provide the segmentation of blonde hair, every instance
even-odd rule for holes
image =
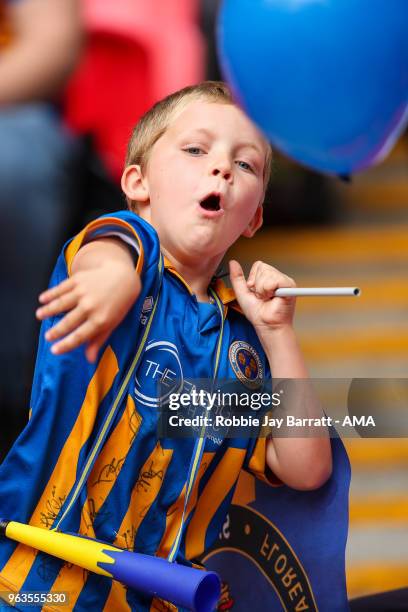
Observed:
[[[156,103],[143,115],[134,128],[128,146],[125,164],[128,166],[134,164],[139,164],[143,173],[145,171],[151,149],[168,128],[176,112],[183,110],[191,100],[204,100],[209,102],[236,105],[232,95],[226,84],[220,81],[205,81],[199,84],[186,87],[173,93]],[[264,182],[264,195],[269,182],[272,170],[272,149],[268,144],[263,174]],[[129,208],[133,210],[137,210],[137,202],[127,199]]]

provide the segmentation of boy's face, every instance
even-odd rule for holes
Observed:
[[[163,135],[152,148],[146,170],[138,186],[144,190],[142,201],[146,202],[139,207],[139,214],[153,225],[157,231],[163,247],[180,261],[189,261],[196,259],[221,257],[240,235],[252,236],[262,223],[263,175],[267,146],[259,131],[239,108],[232,105],[193,100],[179,112]]]

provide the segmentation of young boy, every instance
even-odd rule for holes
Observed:
[[[245,467],[262,479],[301,489],[313,489],[324,483],[332,470],[329,438],[223,439],[157,438],[159,394],[177,384],[188,390],[196,379],[234,379],[255,390],[273,373],[274,378],[307,378],[307,372],[292,327],[295,299],[274,297],[275,288],[293,286],[295,282],[271,266],[257,261],[246,280],[237,261],[230,261],[231,290],[212,278],[227,249],[241,236],[252,237],[262,224],[262,205],[271,165],[271,149],[254,125],[234,103],[227,88],[222,83],[206,82],[173,94],[156,105],[139,122],[130,141],[122,185],[130,210],[106,216],[93,222],[66,247],[56,266],[49,290],[40,296],[39,318],[44,320],[33,387],[31,420],[1,467],[0,516],[34,525],[87,535],[129,549],[191,565],[216,538],[229,506],[241,468]],[[159,610],[161,604],[109,580],[12,542],[0,543],[0,590],[69,592],[71,610]]]

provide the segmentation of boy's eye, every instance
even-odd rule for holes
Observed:
[[[244,161],[239,161],[237,162],[239,166],[245,170],[252,171],[252,172],[254,171],[251,165],[248,163]]]
[[[195,147],[188,147],[183,150],[193,155],[199,155],[204,152],[202,151],[204,150],[199,147]]]

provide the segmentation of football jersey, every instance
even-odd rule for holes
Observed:
[[[32,525],[96,538],[127,550],[153,555],[191,565],[217,537],[230,504],[241,469],[245,467],[265,481],[265,438],[202,438],[200,447],[196,437],[175,438],[157,434],[162,396],[177,383],[188,390],[196,379],[233,379],[244,389],[260,387],[270,376],[268,364],[256,333],[234,302],[234,292],[217,279],[211,288],[215,304],[199,303],[187,283],[161,254],[158,236],[152,227],[132,212],[124,211],[98,218],[65,246],[59,258],[50,283],[52,287],[69,276],[73,258],[83,243],[99,236],[119,233],[137,244],[138,256],[136,270],[142,281],[141,293],[133,307],[102,348],[96,364],[87,363],[82,346],[64,355],[54,356],[43,336],[62,316],[53,317],[42,324],[32,392],[31,417],[0,468],[0,517]],[[71,610],[160,610],[174,607],[131,590],[107,577],[94,574],[21,544],[5,540],[0,542],[0,590],[67,592]]]

